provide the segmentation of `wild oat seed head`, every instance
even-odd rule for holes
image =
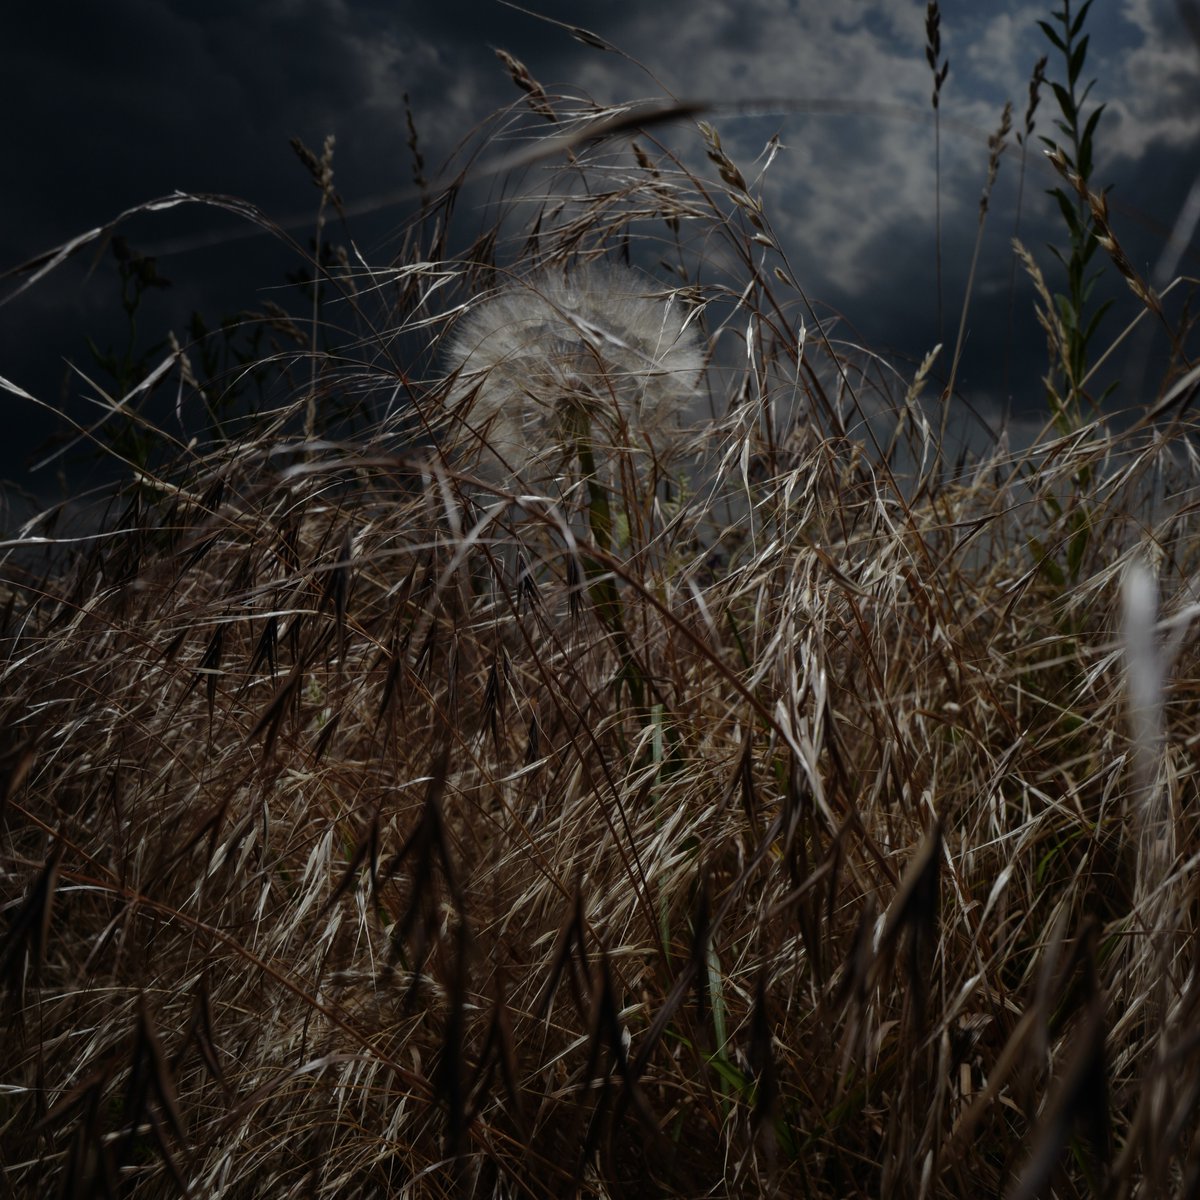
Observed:
[[[602,262],[537,272],[483,301],[460,322],[449,345],[446,362],[453,381],[445,402],[463,424],[459,442],[476,442],[485,474],[517,475],[529,483],[547,479],[567,465],[580,438],[585,436],[602,462],[608,451],[625,448],[661,456],[669,450],[684,409],[695,395],[705,356],[682,302],[652,297],[653,281],[631,270]]]

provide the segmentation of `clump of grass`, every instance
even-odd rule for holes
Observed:
[[[1067,275],[1065,294],[1057,294],[1055,302],[1065,337],[1061,358],[1047,384],[1047,398],[1063,429],[1079,423],[1085,412],[1099,412],[1099,402],[1085,393],[1084,382],[1091,360],[1089,349],[1112,302],[1091,303],[1100,273],[1090,265],[1099,244],[1086,197],[1093,170],[1095,132],[1106,105],[1095,105],[1085,120],[1084,108],[1096,81],[1081,85],[1090,37],[1082,33],[1092,1],[1088,0],[1072,15],[1070,0],[1063,0],[1062,8],[1053,13],[1054,25],[1040,20],[1041,30],[1062,57],[1066,72],[1065,82],[1050,83],[1061,115],[1053,121],[1066,146],[1046,136],[1041,139],[1061,167],[1077,176],[1085,192],[1073,195],[1059,186],[1052,190],[1069,233],[1069,254],[1051,248]]]
[[[941,18],[940,7],[936,0],[928,0],[926,8],[925,28],[926,34],[926,59],[932,73],[931,102],[934,114],[935,148],[935,251],[938,339],[942,340],[944,335],[943,290],[942,286],[941,161],[941,92],[949,72],[949,60],[942,58],[940,24]]]
[[[3,587],[2,1042],[5,1182],[15,1194],[190,1196],[1121,1195],[1195,1185],[1200,1065],[1192,877],[1197,835],[1195,585],[1200,562],[1187,374],[1162,395],[1176,417],[1169,431],[1081,420],[1017,452],[996,444],[950,471],[905,475],[943,454],[920,392],[933,355],[891,395],[816,329],[797,339],[804,305],[763,203],[709,125],[699,135],[715,180],[668,152],[583,137],[628,115],[551,95],[529,78],[530,120],[567,139],[569,162],[453,258],[438,220],[415,222],[401,258],[385,269],[316,267],[362,335],[276,405],[133,475],[105,532],[43,577],[9,568]],[[565,302],[564,269],[627,244],[678,272],[652,303],[685,381],[713,401],[699,468],[604,472],[580,451],[602,426],[632,454],[646,347]],[[560,390],[590,398],[584,418],[535,426],[568,459],[530,490],[507,443],[486,445],[480,472],[446,415],[556,401]],[[498,319],[516,299],[537,330],[512,335],[523,369],[472,375],[471,352],[511,332]],[[383,399],[397,416],[349,436],[320,414],[348,396]],[[632,276],[588,268],[589,311]],[[494,281],[528,262],[534,289],[497,302]],[[1074,541],[1050,499],[1074,495],[1090,535]]]

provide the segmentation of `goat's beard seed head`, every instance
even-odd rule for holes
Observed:
[[[674,446],[683,413],[696,394],[705,356],[683,303],[650,297],[653,281],[629,269],[594,263],[539,272],[482,301],[459,322],[448,347],[447,362],[452,381],[445,398],[454,422],[451,440],[464,450],[478,449],[480,468],[488,475],[512,475],[532,484],[554,476],[570,462],[581,438],[586,438],[600,463],[619,449],[664,458]]]

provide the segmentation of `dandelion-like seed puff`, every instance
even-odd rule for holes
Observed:
[[[481,303],[457,325],[446,356],[452,382],[445,400],[459,428],[458,443],[476,442],[483,474],[540,483],[559,475],[578,453],[601,466],[619,449],[659,457],[671,449],[683,411],[695,395],[705,358],[684,304],[650,296],[651,281],[629,269],[598,262],[570,268],[537,272]]]

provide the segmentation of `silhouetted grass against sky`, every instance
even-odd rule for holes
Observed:
[[[938,341],[954,341],[987,168],[987,140],[1009,99],[1020,131],[1033,63],[1049,49],[1036,23],[1047,14],[1038,4],[944,5],[941,52],[951,68],[942,90],[941,207],[944,317],[939,331],[935,273],[934,129],[923,3],[704,2],[543,4],[549,22],[492,0],[388,4],[303,0],[257,4],[126,3],[25,9],[5,21],[4,76],[23,109],[5,148],[10,185],[0,195],[0,267],[12,267],[149,198],[180,190],[241,196],[284,224],[303,246],[311,232],[317,197],[288,144],[293,136],[319,151],[326,134],[336,134],[335,184],[355,216],[330,236],[354,241],[369,262],[385,262],[416,202],[405,95],[431,182],[462,140],[494,110],[520,97],[493,49],[513,53],[552,94],[588,96],[604,103],[672,97],[709,102],[725,148],[749,177],[773,136],[782,146],[764,181],[764,201],[804,291],[825,311],[841,313],[844,337],[916,362]],[[1153,279],[1200,165],[1200,52],[1172,0],[1106,0],[1092,8],[1087,76],[1098,80],[1092,99],[1107,105],[1097,136],[1096,184],[1110,185],[1113,217],[1130,257]],[[154,255],[171,288],[149,292],[139,313],[139,336],[151,341],[201,311],[210,326],[287,288],[286,274],[301,265],[279,245],[210,210],[186,208],[129,221],[120,231],[137,251]],[[0,373],[50,405],[74,405],[87,384],[65,374],[65,360],[92,369],[85,333],[103,347],[125,336],[113,259],[96,244],[2,309]],[[958,385],[965,399],[992,416],[1041,412],[1044,339],[1032,318],[1028,283],[1018,271],[1015,327],[1010,336],[1010,238],[1014,230],[1020,149],[1010,143],[994,193]],[[1034,249],[1062,240],[1061,217],[1043,191],[1057,182],[1034,138],[1029,147],[1020,236]],[[0,476],[20,476],[54,427],[51,416],[6,397],[9,435],[0,459]],[[704,160],[693,122],[656,126],[653,136],[691,161]],[[470,208],[457,214],[462,246],[490,219]],[[1173,252],[1175,270],[1196,270],[1195,230],[1184,230],[1190,244]],[[624,54],[587,45],[563,24],[588,30]],[[1045,93],[1035,133],[1051,133],[1053,99]],[[480,156],[484,164],[522,147],[509,141]],[[730,110],[740,101],[766,101],[746,114]],[[1113,327],[1129,318],[1118,304]]]
[[[1043,6],[829,2],[560,4],[538,17],[505,2],[342,5],[121,5],[0,21],[0,75],[16,92],[0,240],[0,1061],[4,1194],[299,1200],[682,1196],[1126,1197],[1200,1193],[1200,946],[1196,883],[1200,852],[1200,270],[1200,0],[1038,0]],[[1033,130],[1026,109],[1042,60],[1047,72]]]

